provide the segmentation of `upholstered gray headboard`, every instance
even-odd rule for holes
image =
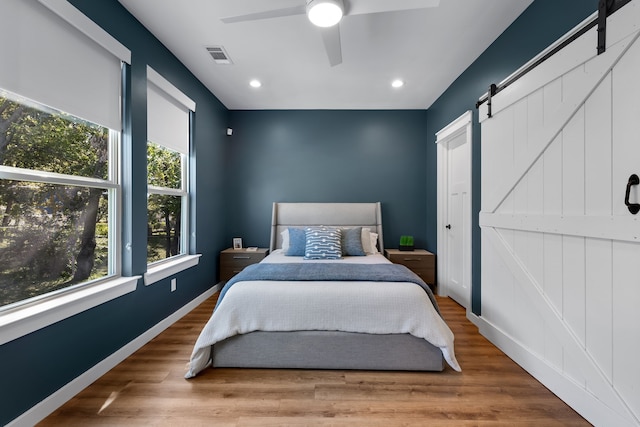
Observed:
[[[374,232],[378,234],[378,244],[380,252],[384,253],[381,212],[380,202],[368,203],[277,203],[273,203],[270,251],[283,247],[280,233],[288,227],[298,227],[310,225],[319,225],[349,227],[361,226],[370,228]]]

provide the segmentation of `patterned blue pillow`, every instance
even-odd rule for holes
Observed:
[[[305,229],[306,239],[306,245],[304,259],[339,259],[342,257],[341,244],[341,230],[338,228],[324,227],[308,227]]]
[[[342,254],[344,256],[365,256],[366,254],[363,248],[362,241],[362,227],[353,227],[355,228],[341,229],[342,236],[341,240]]]
[[[301,228],[288,227],[289,237],[289,246],[285,254],[287,256],[305,256],[306,239],[306,235],[305,230]]]

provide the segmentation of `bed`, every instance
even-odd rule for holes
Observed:
[[[224,285],[211,318],[203,329],[194,347],[186,378],[191,378],[207,367],[281,368],[442,371],[446,363],[455,370],[461,370],[454,354],[453,335],[439,313],[431,290],[419,277],[403,266],[390,263],[382,254],[384,249],[380,203],[273,203],[270,254],[260,263],[246,268]],[[328,253],[338,259],[326,259]]]

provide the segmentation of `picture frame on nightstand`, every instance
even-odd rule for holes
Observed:
[[[237,238],[233,238],[233,249],[242,249],[243,247],[242,238],[236,237]]]

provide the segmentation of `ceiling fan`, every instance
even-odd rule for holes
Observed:
[[[306,15],[313,24],[319,27],[330,65],[335,66],[342,63],[342,55],[340,35],[340,22],[344,16],[358,15],[434,7],[438,6],[440,0],[298,0],[307,3],[286,8],[276,9],[224,18],[220,19],[225,23],[229,24],[233,23],[276,18],[295,15]]]

